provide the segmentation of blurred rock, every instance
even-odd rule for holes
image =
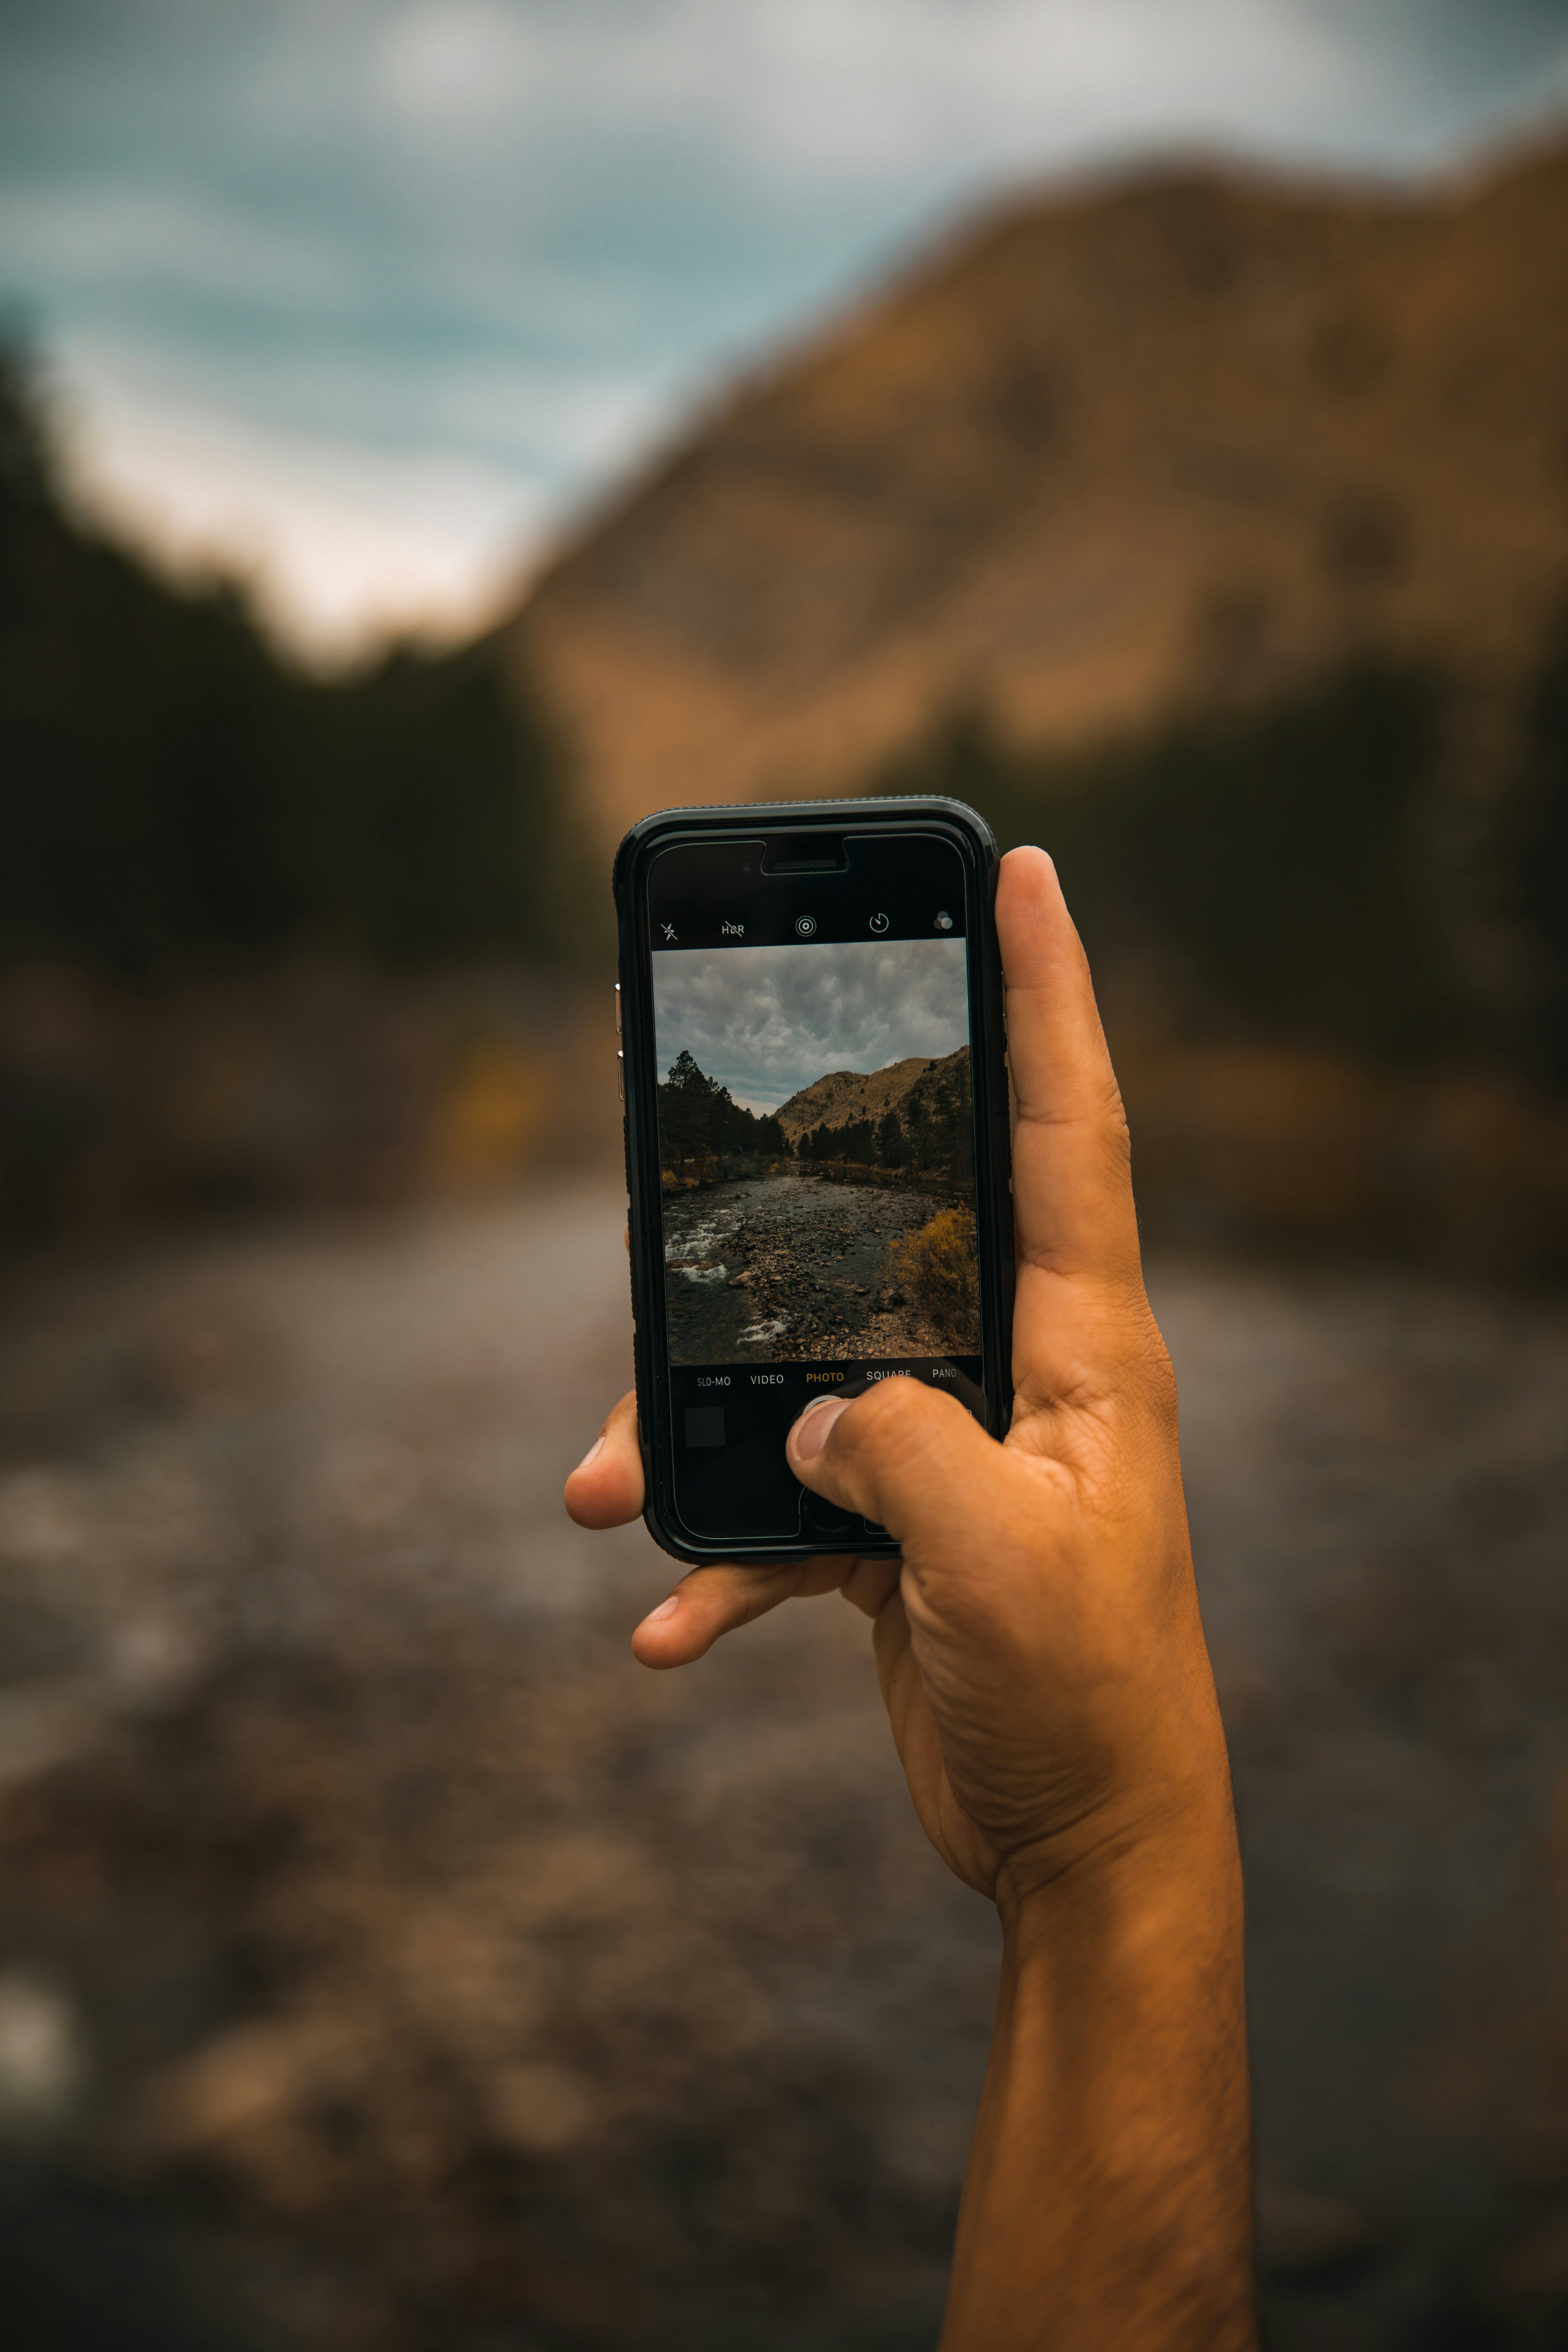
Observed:
[[[1288,2274],[1307,2274],[1327,2270],[1365,2253],[1377,2241],[1377,2231],[1363,2214],[1342,2198],[1302,2190],[1279,2182],[1264,2180],[1257,2194],[1257,2240],[1258,2259],[1266,2269]]]
[[[40,1972],[18,1967],[0,1971],[0,2139],[27,2137],[65,2125],[83,2088],[88,2075],[87,2046],[79,2011],[63,1985]]]
[[[160,1301],[136,1342],[135,1370],[157,1403],[205,1413],[232,1415],[260,1405],[277,1381],[272,1335],[267,1327],[221,1299],[197,1295]]]
[[[598,2118],[598,2105],[584,2079],[558,2064],[524,2064],[506,2065],[498,2071],[490,2085],[492,2114],[503,2141],[529,2152],[548,2155],[568,2148],[593,2136]]]
[[[1568,2217],[1560,2214],[1518,2242],[1505,2258],[1500,2270],[1501,2284],[1508,2294],[1522,2302],[1568,2307]]]
[[[628,1369],[620,1189],[578,1182],[354,1223],[325,1221],[38,1266],[15,1281],[0,1346],[0,1947],[37,1984],[65,1989],[91,2067],[47,2128],[72,2179],[153,2200],[194,2250],[216,2218],[260,2328],[290,2352],[492,2352],[495,2346],[919,2352],[937,2336],[948,2245],[995,1992],[996,1922],[926,1848],[895,1768],[859,1617],[833,1601],[788,1607],[680,1677],[647,1676],[627,1657],[626,1633],[668,1578],[640,1527],[590,1538],[561,1517],[559,1485]],[[1158,1258],[1153,1295],[1176,1360],[1202,1596],[1234,1749],[1247,1867],[1260,2135],[1279,2164],[1263,2200],[1266,2294],[1280,2339],[1423,2352],[1458,2273],[1495,2278],[1498,2247],[1528,2239],[1563,2145],[1553,1800],[1562,1757],[1568,1324],[1559,1305],[1386,1272],[1317,1273]],[[1386,2260],[1370,2216],[1401,2218]]]

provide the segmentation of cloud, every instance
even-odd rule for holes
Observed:
[[[352,663],[394,635],[451,643],[492,624],[515,605],[562,517],[556,466],[562,449],[576,450],[580,464],[634,444],[647,415],[642,388],[592,377],[554,384],[508,362],[416,377],[405,385],[402,407],[382,403],[374,432],[354,426],[374,404],[374,387],[350,357],[307,402],[280,383],[273,419],[262,424],[225,405],[222,375],[206,353],[173,365],[167,351],[70,336],[53,356],[58,455],[66,498],[87,522],[139,545],[176,578],[223,574],[243,582],[264,625],[281,645],[326,672]]]
[[[1281,157],[1407,169],[1568,95],[1568,26],[1552,0],[9,0],[0,18],[0,300],[20,301],[68,359],[79,432],[123,452],[146,443],[117,352],[167,388],[167,404],[265,453],[253,479],[281,485],[269,537],[291,577],[332,572],[342,524],[316,489],[349,446],[498,481],[495,517],[563,518],[639,457],[678,407],[874,278],[931,226],[1006,183],[1194,142]],[[450,564],[476,542],[466,525],[405,550],[399,595],[447,598]],[[147,507],[176,476],[163,459],[145,481]]]
[[[758,1111],[773,1108],[827,1072],[847,1069],[868,1073],[911,1055],[943,1057],[968,1041],[966,950],[962,940],[920,940],[892,942],[734,948],[657,954],[653,959],[658,1063],[662,1076],[684,1048],[742,1102]]]
[[[612,75],[644,118],[696,123],[751,173],[797,184],[803,173],[829,173],[841,187],[875,184],[891,173],[946,177],[957,167],[990,170],[1093,139],[1236,122],[1240,103],[1301,116],[1345,97],[1354,78],[1354,53],[1308,9],[1272,0],[670,0],[632,14],[641,19],[620,55],[630,73]]]
[[[328,669],[350,663],[391,635],[454,643],[489,625],[515,604],[524,583],[527,554],[544,541],[545,516],[513,473],[459,457],[387,452],[319,437],[301,442],[177,397],[117,357],[109,376],[116,396],[87,417],[68,403],[61,418],[62,477],[68,502],[90,522],[140,544],[175,578],[200,579],[219,573],[244,583],[263,623],[279,641]]]
[[[394,19],[379,57],[378,85],[397,110],[418,118],[470,124],[509,111],[525,98],[542,64],[534,30],[523,16],[492,0],[438,0],[438,4],[413,6]]]

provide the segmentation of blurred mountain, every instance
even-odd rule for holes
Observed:
[[[584,819],[604,842],[657,804],[835,791],[951,792],[982,809],[1003,841],[1041,840],[1058,857],[1125,1070],[1172,1071],[1177,1045],[1266,1049],[1162,1085],[1178,1162],[1203,1158],[1176,1103],[1208,1101],[1199,1126],[1276,1167],[1262,1191],[1289,1192],[1303,1135],[1341,1118],[1361,1223],[1405,1229],[1417,1166],[1453,1169],[1452,1131],[1514,1134],[1522,1112],[1363,1094],[1358,1068],[1472,1074],[1556,1091],[1568,1078],[1568,142],[1414,192],[1188,165],[1036,196],[1004,209],[737,393],[567,550],[513,625],[510,643],[574,751]],[[1561,1154],[1542,1137],[1496,1150],[1492,1194]],[[1193,1198],[1215,1197],[1213,1171],[1191,1179]]]
[[[740,390],[584,533],[537,590],[512,634],[572,736],[602,839],[658,805],[863,786],[955,713],[978,714],[1008,751],[1039,755],[1132,740],[1206,712],[1263,706],[1357,662],[1438,667],[1489,709],[1536,661],[1568,570],[1568,148],[1560,143],[1473,178],[1409,192],[1199,167],[1152,171],[1010,205]]]

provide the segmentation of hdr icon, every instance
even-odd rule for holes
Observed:
[[[743,935],[744,925],[725,920],[721,925],[721,933],[739,937]]]

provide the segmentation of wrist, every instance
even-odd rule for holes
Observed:
[[[1188,2352],[1256,2352],[1250,2283],[1250,2181],[1240,1876],[1229,1806],[1183,1817],[1158,1832],[1107,1839],[1046,1875],[1034,1866],[1000,1896],[1005,1957],[992,2056],[964,2197],[944,2352],[1014,2352],[1156,2344]]]
[[[1143,1919],[1158,1922],[1163,1933],[1173,1917],[1188,1915],[1241,1932],[1241,1885],[1234,1812],[1227,1779],[1223,1790],[1133,1822],[1109,1819],[1079,1824],[1070,1841],[1047,1837],[1010,1853],[997,1872],[994,1894],[1007,1958],[1022,1959],[1042,1946],[1054,1947],[1083,1937],[1138,1936]]]

